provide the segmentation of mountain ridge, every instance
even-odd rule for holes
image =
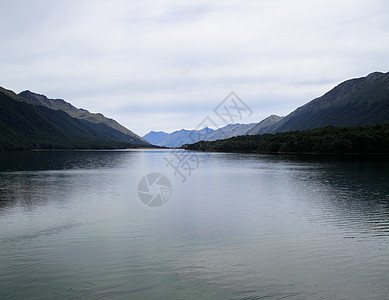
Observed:
[[[314,99],[296,109],[275,124],[261,131],[251,131],[250,134],[274,133],[298,130],[306,130],[328,126],[357,126],[372,125],[389,122],[389,73],[373,72],[366,76],[347,80],[342,82],[321,96]]]
[[[40,105],[47,107],[53,110],[59,110],[63,111],[67,113],[71,116],[78,119],[86,120],[93,123],[103,123],[110,127],[119,131],[136,139],[139,139],[145,142],[147,142],[139,136],[120,124],[116,121],[110,118],[105,117],[102,113],[92,113],[85,109],[75,107],[68,102],[62,99],[50,99],[44,95],[35,93],[28,90],[25,90],[17,95],[25,99],[30,103]]]
[[[239,135],[244,134],[251,128],[256,125],[256,123],[246,124],[235,123],[233,124],[229,124],[223,127],[214,130],[214,129],[206,127],[202,129],[198,130],[192,130],[182,129],[175,131],[171,133],[167,133],[162,131],[151,131],[142,137],[152,144],[161,146],[172,147],[179,147],[185,144],[192,143],[202,140],[210,141],[227,138]]]
[[[118,148],[141,147],[151,146],[150,144],[140,139],[136,139],[125,134],[103,123],[94,123],[84,120],[71,117],[69,114],[61,110],[53,110],[45,106],[30,103],[12,91],[4,88],[0,87],[0,151],[30,150],[33,149],[97,149]]]
[[[277,115],[272,115],[264,119],[255,125],[253,128],[246,132],[246,134],[250,135],[254,133],[255,134],[267,133],[268,129],[277,124],[284,118]]]

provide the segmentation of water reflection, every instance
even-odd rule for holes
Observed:
[[[256,154],[216,153],[211,156],[215,165],[223,166],[225,172],[231,170],[239,179],[238,173],[245,174],[250,170],[250,175],[258,177],[258,181],[252,188],[259,188],[265,197],[270,193],[275,194],[283,194],[282,198],[293,204],[289,207],[291,212],[299,213],[304,212],[310,221],[322,224],[333,224],[343,231],[344,236],[350,238],[363,238],[370,235],[377,236],[389,236],[389,157],[384,155],[376,155],[372,156],[360,155],[264,155]]]
[[[74,191],[82,188],[88,190],[88,178],[90,179],[94,170],[115,169],[122,169],[131,168],[135,163],[138,152],[134,151],[38,151],[34,152],[26,152],[0,153],[0,210],[18,206],[26,210],[33,209],[34,206],[41,206],[54,201],[58,204],[71,196]],[[95,176],[95,180],[99,180],[99,176]],[[90,176],[85,176],[87,172]]]
[[[178,177],[174,184],[174,197],[161,209],[154,210],[144,206],[136,197],[136,185],[148,168],[162,167],[173,182],[175,176],[165,166],[163,157],[174,158],[173,151],[63,151],[65,152],[15,153],[2,155],[0,178],[0,252],[4,260],[0,274],[0,285],[7,295],[42,296],[50,290],[66,298],[81,298],[130,297],[147,299],[168,298],[258,299],[263,298],[362,298],[372,296],[378,299],[387,294],[389,249],[388,229],[389,211],[388,160],[382,157],[376,158],[316,156],[290,156],[212,153],[184,184]]]
[[[13,171],[26,171],[49,170],[85,169],[107,168],[122,167],[128,167],[133,161],[133,157],[139,152],[135,151],[128,151],[122,150],[114,151],[44,151],[22,152],[0,153],[0,172]]]
[[[311,215],[311,220],[319,222],[325,221],[335,224],[345,230],[345,236],[349,238],[362,238],[366,235],[389,236],[389,156],[375,156],[353,155],[347,156],[297,155],[295,156],[285,156],[268,158],[274,161],[288,164],[288,177],[282,183],[293,189],[297,195],[300,195],[299,200],[308,208],[307,212]]]

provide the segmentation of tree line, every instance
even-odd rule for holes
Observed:
[[[337,127],[331,126],[310,130],[283,132],[274,134],[248,135],[235,137],[223,140],[211,141],[202,141],[192,144],[183,145],[183,148],[189,150],[204,151],[227,152],[245,152],[268,153],[389,153],[389,124],[379,124],[381,125],[352,127]]]

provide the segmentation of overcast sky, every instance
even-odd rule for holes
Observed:
[[[389,72],[389,0],[344,1],[340,0],[298,1],[271,0],[267,1],[204,1],[162,0],[138,1],[116,0],[98,1],[0,0],[0,86],[19,92],[27,89],[54,98],[62,98],[76,106],[114,118],[137,134],[143,135],[152,130],[171,131],[182,128],[193,129],[206,117],[215,117],[213,110],[232,90],[253,110],[252,116],[243,118],[242,123],[257,122],[272,114],[285,115],[348,78],[364,76],[374,71]]]

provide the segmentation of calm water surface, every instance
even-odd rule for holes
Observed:
[[[186,181],[167,164],[165,159],[176,159],[177,150],[99,151],[40,152],[0,154],[0,299],[78,298],[91,299],[346,299],[389,299],[389,160],[384,157],[361,157],[281,156],[219,153],[196,153],[196,169],[186,173]],[[140,179],[150,172],[161,172],[169,178],[174,188],[170,199],[163,207],[149,208],[139,200],[137,190]]]

